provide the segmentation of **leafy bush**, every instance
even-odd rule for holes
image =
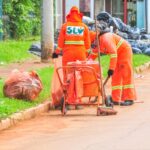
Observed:
[[[15,38],[22,38],[33,35],[38,35],[40,32],[40,25],[41,27],[40,20],[40,8],[41,0],[6,0],[4,1],[3,2],[3,13],[4,19],[3,24],[4,38],[10,37]]]

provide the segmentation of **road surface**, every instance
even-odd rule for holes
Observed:
[[[137,103],[132,106],[124,107],[126,106],[115,106],[115,108],[119,113],[115,116],[96,116],[96,107],[87,107],[82,110],[75,110],[69,111],[65,117],[62,117],[59,111],[51,111],[33,119],[21,122],[16,126],[4,131],[0,132],[0,150],[150,150],[150,72],[146,72],[134,80],[137,88],[137,95],[139,101],[144,101],[144,103]]]

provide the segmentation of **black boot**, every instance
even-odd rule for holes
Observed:
[[[116,105],[123,105],[125,103],[121,101],[122,102],[119,102],[113,101],[113,104]]]
[[[113,107],[114,103],[113,105],[113,101],[111,95],[107,95],[109,96],[106,96],[105,101],[105,105],[108,107]]]
[[[132,100],[126,100],[119,105],[124,106],[129,106],[134,104],[134,101]]]
[[[119,102],[117,102],[113,101],[113,105],[119,105]]]

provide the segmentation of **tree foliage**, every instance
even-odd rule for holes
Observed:
[[[3,8],[4,24],[4,28],[5,34],[9,34],[12,38],[22,38],[28,36],[34,35],[38,35],[40,32],[40,26],[41,26],[40,22],[41,17],[40,14],[40,10],[41,0],[4,0],[3,3]]]

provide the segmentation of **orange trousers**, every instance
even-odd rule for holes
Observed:
[[[82,61],[86,60],[86,51],[84,46],[79,46],[79,45],[77,46],[69,45],[65,47],[63,51],[62,64],[62,66],[67,66],[67,63],[70,62],[76,61],[78,60]],[[67,74],[66,70],[63,70],[64,76],[64,83],[66,80],[66,74]]]
[[[117,64],[116,68],[112,77],[112,97],[113,101],[118,102],[128,100],[136,100],[136,94],[134,84],[133,73],[132,64],[131,66],[132,62],[131,63],[128,59],[128,61],[124,62],[117,63]]]
[[[74,46],[70,45],[70,46],[65,47],[62,60],[62,65],[64,66],[68,66],[67,63],[70,62],[76,61],[78,60],[82,61],[86,60],[86,51],[84,46]],[[64,81],[65,83],[68,80],[70,83],[67,91],[68,95],[68,100],[67,98],[68,103],[75,103],[75,101],[77,101],[76,85],[75,83],[76,81],[74,77],[75,71],[69,68],[67,69],[63,69]],[[79,98],[78,100],[80,101]]]
[[[86,50],[84,46],[67,46],[69,47],[65,47],[63,54],[63,59],[62,57],[63,61],[62,59],[63,66],[67,65],[68,62],[72,62],[78,60],[82,60],[80,61],[85,60],[86,60]]]

